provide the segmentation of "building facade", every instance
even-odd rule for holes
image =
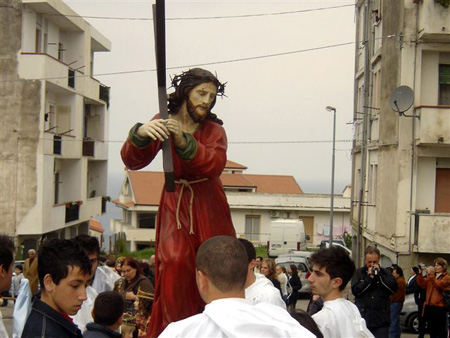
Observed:
[[[357,31],[356,36],[355,97],[352,185],[352,206],[351,219],[357,255],[361,262],[364,248],[368,245],[377,245],[381,252],[383,265],[397,263],[406,268],[421,262],[429,263],[438,256],[450,259],[450,9],[441,5],[446,1],[424,0],[357,0],[356,5]],[[391,95],[398,86],[409,86],[414,94],[414,102],[410,109],[401,114],[394,111],[395,105]]]
[[[0,38],[2,44],[0,70],[2,75],[0,83],[2,96],[0,101],[1,131],[1,170],[2,182],[0,210],[2,217],[1,231],[17,237],[18,245],[23,245],[25,250],[37,247],[44,238],[70,238],[80,233],[88,233],[90,218],[98,216],[105,211],[107,182],[109,103],[109,89],[92,77],[95,53],[110,51],[111,45],[109,41],[62,1],[39,0],[3,1],[1,13],[2,28]]]
[[[321,240],[329,238],[330,222],[330,195],[322,194],[305,194],[292,176],[244,174],[246,167],[233,162],[228,161],[221,178],[230,208],[233,223],[238,237],[247,238],[256,245],[266,245],[269,238],[269,228],[272,220],[281,219],[302,219],[305,225],[305,232],[309,237],[308,246],[316,246]],[[156,220],[159,202],[164,183],[164,174],[160,172],[136,171],[125,171],[125,179],[118,199],[112,202],[122,209],[122,219],[111,220],[110,225],[111,231],[124,240],[129,250],[133,251],[154,245],[156,230]],[[334,202],[334,216],[333,233],[335,238],[339,238],[346,232],[350,232],[350,196],[335,195]]]

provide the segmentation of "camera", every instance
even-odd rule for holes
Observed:
[[[419,269],[421,270],[425,270],[426,269],[426,265],[422,263],[421,262],[418,266]]]
[[[378,270],[375,268],[371,268],[370,273],[370,274],[374,275],[378,275]]]

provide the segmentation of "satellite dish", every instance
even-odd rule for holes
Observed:
[[[401,86],[396,88],[393,92],[390,97],[390,104],[392,109],[398,113],[402,114],[409,109],[413,105],[414,101],[414,92],[410,87],[406,86]]]

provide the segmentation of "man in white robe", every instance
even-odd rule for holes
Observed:
[[[252,243],[245,239],[239,239],[240,243],[243,245],[247,252],[248,260],[248,268],[245,286],[245,298],[255,304],[261,303],[261,302],[273,304],[286,309],[286,305],[282,298],[279,290],[275,288],[272,282],[263,275],[253,271],[256,263],[256,252]]]
[[[310,257],[313,271],[308,279],[311,284],[312,293],[321,296],[324,301],[323,308],[318,312],[312,316],[325,338],[353,337],[354,338],[374,338],[373,334],[367,329],[365,321],[361,316],[357,307],[351,302],[343,298],[342,292],[352,277],[355,271],[355,265],[347,253],[341,247],[331,246],[333,247],[321,249]]]
[[[169,324],[159,337],[163,338],[172,337],[282,337],[315,337],[312,333],[303,327],[284,310],[278,306],[266,303],[260,303],[256,305],[245,299],[245,292],[244,288],[247,276],[248,262],[246,251],[236,238],[228,236],[217,236],[205,241],[198,250],[196,260],[196,280],[200,295],[207,304],[203,312],[183,320]],[[216,263],[220,261],[220,266]]]

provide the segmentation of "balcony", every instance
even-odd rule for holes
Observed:
[[[99,104],[106,102],[109,106],[109,87],[104,86],[98,81],[90,76],[86,76],[78,70],[74,70],[64,63],[57,59],[45,53],[24,53],[20,54],[19,71],[20,78],[33,80],[38,79],[45,79],[61,88],[76,92],[90,99]]]
[[[450,214],[415,214],[415,244],[414,248],[416,252],[425,253],[450,254],[450,240],[447,234],[448,234],[450,227]]]
[[[418,4],[419,8],[419,19],[418,17],[419,25],[418,29],[419,35],[419,40],[427,42],[450,42],[450,10],[446,9],[435,1],[429,0],[423,1]]]
[[[420,119],[416,124],[416,145],[450,145],[450,107],[438,106],[420,106],[416,108],[416,113],[420,115]]]

